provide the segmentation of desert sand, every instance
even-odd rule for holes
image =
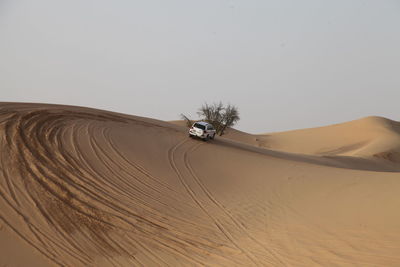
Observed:
[[[181,121],[173,123],[88,108],[54,105],[11,103],[0,103],[0,266],[400,266],[400,250],[400,123],[379,117],[370,117],[331,126],[286,132],[255,135],[231,129],[224,136],[208,142],[188,138],[187,129]]]

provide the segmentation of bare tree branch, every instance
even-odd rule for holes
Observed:
[[[232,127],[236,122],[240,120],[238,109],[235,105],[228,104],[225,108],[221,101],[218,103],[214,103],[210,105],[206,103],[202,105],[202,106],[197,113],[203,120],[210,123],[214,125],[217,133],[221,136],[223,135],[225,130],[229,127]]]
[[[190,128],[193,124],[194,122],[187,117],[187,116],[183,114],[179,115],[182,117],[180,118],[186,122],[186,126]]]

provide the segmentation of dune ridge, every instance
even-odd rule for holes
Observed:
[[[394,266],[399,264],[400,233],[398,227],[400,220],[397,210],[400,203],[397,157],[399,127],[397,122],[375,117],[333,126],[257,136],[230,129],[226,136],[210,142],[188,139],[186,127],[157,120],[80,107],[38,104],[0,103],[0,244],[9,249],[0,252],[0,263],[4,265],[73,266],[323,266],[331,265]],[[20,251],[26,257],[18,257],[16,251]],[[306,141],[311,147],[304,149]]]
[[[337,155],[367,157],[375,155],[373,154],[389,151],[400,151],[399,143],[400,137],[400,123],[382,117],[372,116],[352,121],[323,127],[306,129],[277,133],[265,134],[261,135],[261,142],[263,146],[274,149],[297,153],[323,155]]]

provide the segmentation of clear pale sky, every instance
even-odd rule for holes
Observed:
[[[56,103],[86,106],[166,120],[177,120],[181,112],[196,118],[196,110],[202,103],[220,101],[238,105],[242,118],[237,128],[249,132],[260,133],[326,125],[376,114],[400,121],[400,0],[277,0],[273,1],[265,0],[179,0],[108,1],[100,0],[0,0],[0,101]]]

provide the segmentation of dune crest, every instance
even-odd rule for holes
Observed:
[[[320,157],[323,156],[327,157],[341,156],[372,159],[378,159],[398,163],[400,162],[398,155],[400,154],[400,123],[383,117],[375,116],[371,116],[352,121],[323,127],[302,129],[283,132],[260,134],[259,135],[246,133],[235,129],[228,129],[224,135],[225,138],[254,146],[272,150],[298,154],[311,155]],[[170,123],[177,125],[185,126],[184,121],[174,121]]]
[[[347,156],[367,158],[391,158],[391,161],[398,162],[398,158],[393,156],[400,153],[400,122],[394,121],[383,117],[372,116],[348,122],[327,126],[315,128],[311,128],[281,132],[261,134],[250,134],[234,129],[228,129],[223,137],[254,146],[273,150],[299,154],[321,156]],[[185,125],[179,121],[175,121],[174,124]],[[387,154],[391,156],[383,157]]]
[[[319,155],[335,155],[365,157],[370,157],[378,153],[393,151],[400,151],[399,141],[400,139],[400,123],[381,117],[367,117],[358,120],[324,127],[314,128],[262,135],[260,138],[263,146],[270,148],[289,152]]]

